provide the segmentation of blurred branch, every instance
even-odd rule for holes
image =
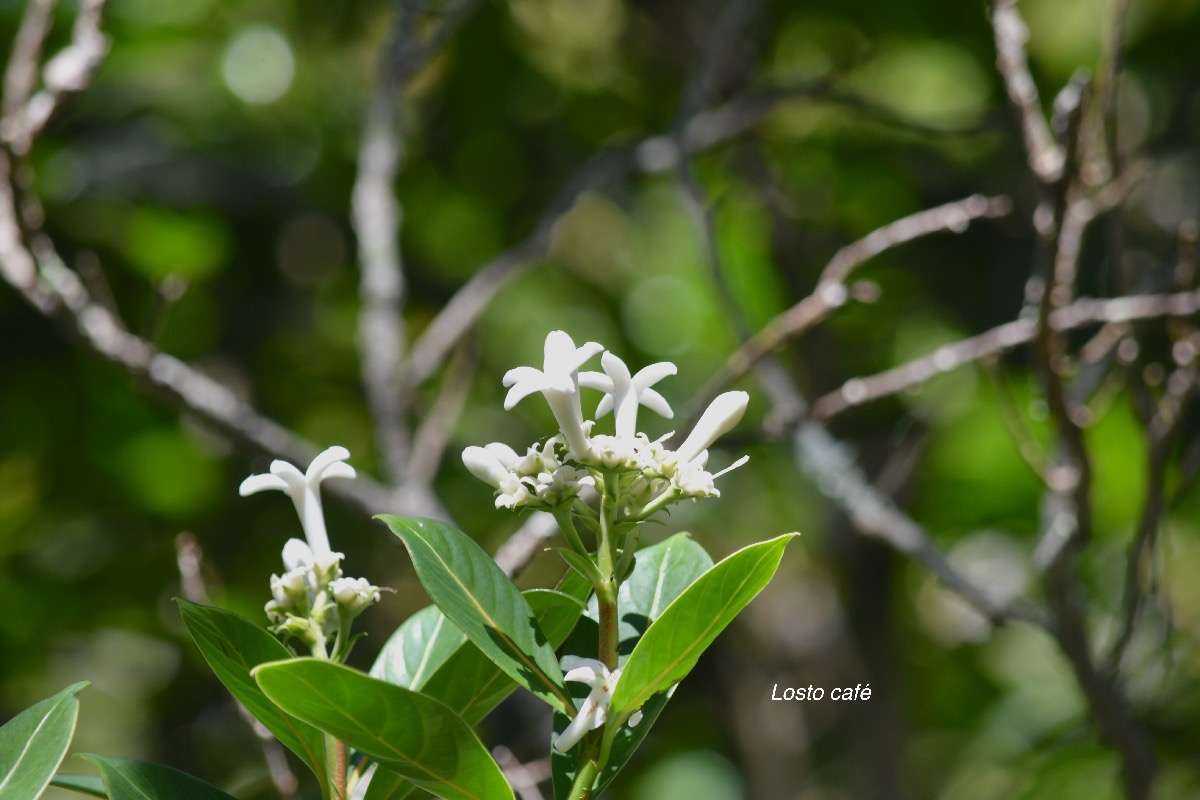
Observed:
[[[978,360],[999,354],[1034,340],[1037,334],[1036,321],[1027,319],[1018,319],[982,333],[938,348],[932,352],[901,365],[870,376],[849,379],[838,389],[819,398],[813,403],[812,416],[819,421],[827,421],[853,407],[859,406],[915,388],[937,376]],[[1101,323],[1121,323],[1167,317],[1189,317],[1200,314],[1200,290],[1167,294],[1136,295],[1109,299],[1081,298],[1051,313],[1049,324],[1055,331],[1065,332]]]
[[[630,147],[599,153],[578,167],[544,210],[530,235],[480,268],[470,280],[460,288],[415,341],[401,371],[401,391],[409,392],[433,376],[443,363],[449,350],[464,337],[506,282],[549,253],[556,224],[582,194],[599,190],[634,175],[663,173],[676,168],[683,156],[707,151],[741,135],[759,122],[780,103],[790,99],[821,96],[828,91],[828,84],[823,82],[752,91],[715,108],[698,112],[676,127],[679,133],[651,136]]]
[[[684,429],[689,429],[709,402],[731,383],[748,372],[755,364],[790,338],[802,335],[852,299],[854,289],[845,284],[854,270],[875,256],[923,236],[946,231],[961,233],[976,219],[1002,217],[1011,212],[1009,198],[973,195],[968,198],[918,212],[891,223],[838,250],[823,270],[813,291],[769,323],[730,355],[723,366],[697,394]]]
[[[352,222],[359,244],[361,310],[358,329],[364,387],[375,426],[382,464],[392,482],[401,482],[411,477],[406,473],[411,457],[410,433],[404,419],[404,405],[397,381],[406,341],[402,313],[405,285],[399,238],[402,214],[393,189],[404,153],[400,124],[400,90],[448,40],[475,7],[475,0],[462,1],[423,41],[415,25],[426,4],[421,0],[399,0],[390,38],[381,57],[377,77],[365,117],[356,178],[352,194]],[[421,473],[411,478],[428,481],[432,474]]]
[[[1030,73],[1025,48],[1029,32],[1016,7],[1016,0],[993,0],[992,20],[997,56],[997,65],[1010,100],[1019,116],[1030,168],[1042,183],[1054,183],[1063,169],[1063,155],[1053,139],[1041,107],[1037,88]]]
[[[543,758],[523,765],[507,747],[498,746],[492,749],[492,754],[519,800],[545,800],[537,786],[551,778],[550,758]]]
[[[81,0],[69,45],[49,60],[41,71],[44,88],[30,96],[36,84],[37,64],[48,27],[48,18],[55,3],[44,0],[36,0],[28,10],[10,61],[5,81],[4,117],[0,122],[0,136],[18,156],[26,154],[37,136],[61,106],[67,96],[84,90],[89,85],[108,51],[108,40],[99,29],[106,0]]]
[[[465,345],[460,345],[449,360],[438,395],[434,399],[416,431],[411,461],[405,472],[414,479],[422,475],[427,480],[436,474],[455,426],[465,407],[476,365],[476,359]]]

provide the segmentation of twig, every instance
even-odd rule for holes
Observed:
[[[1034,340],[1037,331],[1035,320],[1019,319],[1001,325],[975,336],[942,346],[932,352],[901,365],[870,376],[850,379],[838,389],[823,396],[814,402],[812,412],[813,419],[824,422],[852,408],[915,388],[935,377],[980,359],[998,354]],[[1189,317],[1200,313],[1200,290],[1179,293],[1138,295],[1109,299],[1082,298],[1051,313],[1049,323],[1056,331],[1065,332],[1100,323],[1130,322],[1165,317]]]
[[[424,42],[418,35],[416,19],[425,4],[419,0],[400,0],[388,45],[381,56],[375,87],[365,115],[357,174],[352,194],[352,221],[359,243],[361,313],[358,330],[363,382],[375,428],[382,461],[389,479],[398,483],[410,479],[405,471],[411,459],[411,436],[404,419],[404,400],[398,382],[398,371],[407,345],[402,313],[405,285],[399,238],[401,211],[393,189],[404,153],[400,127],[400,89],[447,41],[476,5],[475,0],[464,1]],[[432,475],[424,473],[413,478],[428,480]]]
[[[0,130],[4,130],[6,122],[21,114],[37,86],[41,56],[45,41],[51,27],[52,15],[58,0],[32,0],[27,6],[18,31],[13,43],[13,48],[4,78],[3,119],[0,123]]]
[[[913,214],[882,227],[839,250],[824,268],[813,291],[786,311],[776,317],[729,356],[720,370],[709,379],[693,401],[685,429],[690,428],[707,404],[729,384],[749,371],[757,362],[791,338],[802,335],[825,319],[852,298],[852,291],[846,284],[853,271],[870,259],[888,250],[929,234],[946,231],[963,232],[974,219],[1003,217],[1011,211],[1011,205],[1007,198],[973,195],[967,198]]]
[[[559,530],[552,516],[545,512],[535,512],[526,519],[525,523],[500,546],[493,559],[510,578],[516,576],[544,546],[546,541]]]
[[[451,358],[445,372],[440,390],[415,433],[412,458],[405,472],[410,476],[426,476],[430,478],[436,474],[453,430],[464,409],[477,362],[466,345],[460,345]]]
[[[1028,30],[1016,7],[1016,0],[994,0],[992,22],[997,53],[997,67],[1002,77],[1009,97],[1019,116],[1030,168],[1042,183],[1049,184],[1057,181],[1064,164],[1063,153],[1053,140],[1040,104],[1038,92],[1029,70],[1025,48],[1028,37]]]
[[[18,87],[11,109],[6,97],[4,118],[0,122],[0,136],[18,156],[26,154],[37,136],[61,106],[69,94],[77,93],[87,88],[108,51],[109,42],[100,29],[105,0],[81,0],[79,11],[74,24],[71,43],[51,59],[42,70],[42,79],[46,87],[15,107],[23,94],[33,88],[26,78],[15,76],[11,85],[6,78],[6,90]],[[14,51],[14,58],[37,59],[41,46],[22,52]],[[10,73],[15,62],[10,62]]]
[[[401,371],[401,391],[410,391],[436,373],[448,353],[467,333],[506,282],[549,252],[557,220],[572,207],[579,196],[587,192],[599,190],[631,175],[663,173],[675,169],[684,156],[709,150],[740,135],[757,123],[781,102],[793,98],[818,96],[828,91],[827,84],[819,83],[754,91],[716,108],[699,112],[682,124],[677,135],[666,134],[649,137],[629,148],[602,153],[580,166],[545,209],[531,234],[484,266],[458,290],[414,343]]]
[[[1029,622],[1044,627],[1047,623],[1038,612],[1022,604],[998,604],[986,592],[956,570],[933,545],[928,533],[871,485],[844,444],[837,441],[820,423],[805,421],[797,427],[794,437],[797,461],[823,493],[838,504],[862,534],[878,539],[910,557],[977,609],[994,624],[1017,620]]]

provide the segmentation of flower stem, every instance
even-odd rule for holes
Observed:
[[[610,671],[618,667],[618,579],[615,567],[615,546],[613,524],[615,520],[617,505],[617,477],[607,471],[604,477],[604,492],[601,499],[600,518],[600,541],[597,554],[597,564],[603,579],[596,589],[599,612],[598,658]]]

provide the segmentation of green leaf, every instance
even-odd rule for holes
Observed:
[[[286,714],[267,698],[251,676],[251,670],[258,665],[290,658],[292,653],[266,630],[229,611],[177,599],[183,621],[204,658],[220,681],[279,741],[292,751],[313,771],[322,786],[327,782],[324,754],[324,738],[318,730]]]
[[[90,683],[80,682],[69,686],[50,698],[40,701],[17,715],[0,728],[0,800],[25,800],[38,797],[52,779],[70,744],[75,728],[78,715],[78,694]]]
[[[449,525],[433,520],[380,515],[379,517],[405,544],[423,586],[444,614],[486,655],[511,677],[554,707],[569,713],[574,712],[553,647],[537,623],[529,603],[488,554],[468,536]]]
[[[588,580],[593,586],[598,584],[604,579],[594,562],[571,549],[560,547],[552,547],[547,549],[560,555],[572,569]]]
[[[686,533],[681,532],[659,543],[639,550],[633,571],[621,586],[618,595],[620,652],[629,654],[644,632],[682,592],[714,565],[706,551]],[[598,796],[612,782],[648,734],[673,692],[673,688],[654,697],[642,707],[643,717],[637,727],[622,725],[615,733],[608,761],[597,780],[592,793]],[[575,752],[561,753],[555,750],[552,754],[552,770],[556,796],[566,796],[575,775]],[[588,625],[586,644],[581,638],[580,647],[568,650],[595,656],[596,625]],[[593,596],[586,615],[591,622],[599,621],[598,605]],[[554,729],[556,736],[569,722],[564,715],[555,714]]]
[[[108,798],[102,780],[98,777],[93,776],[56,774],[51,780],[49,785],[97,797]]]
[[[430,697],[373,678],[344,666],[309,658],[300,658],[258,666],[253,674],[266,695],[286,711],[332,735],[423,788],[451,800],[497,800],[514,797],[500,769],[465,721],[444,705]]]
[[[623,666],[621,676],[610,702],[608,737],[621,727],[632,713],[642,706],[655,694],[666,690],[683,679],[694,666],[702,653],[747,604],[764,588],[776,571],[786,545],[796,534],[792,533],[744,548],[731,555],[706,572],[673,601],[648,628]]]
[[[370,671],[371,676],[408,689],[420,690],[433,674],[467,641],[465,636],[452,624],[436,606],[429,606],[415,613],[399,626],[385,644]]]
[[[477,723],[517,687],[517,683],[498,667],[496,663],[471,643],[465,643],[430,679],[422,689],[424,693],[441,701],[471,724]],[[568,636],[583,612],[582,601],[565,593],[548,590],[528,590],[525,596],[541,625],[552,648],[557,648]]]
[[[404,777],[376,763],[364,800],[400,800],[408,796],[415,790],[415,786]]]
[[[138,760],[110,757],[93,754],[81,754],[80,757],[92,763],[100,769],[104,786],[110,800],[237,800],[230,795],[193,776],[166,766]]]

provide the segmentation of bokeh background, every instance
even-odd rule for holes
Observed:
[[[762,1],[513,0],[481,3],[401,92],[404,324],[414,338],[481,266],[526,238],[582,164],[671,131],[681,117],[779,87],[809,87],[771,100],[738,136],[699,152],[689,165],[711,214],[711,253],[675,172],[619,174],[556,217],[546,253],[506,283],[458,350],[471,386],[432,485],[459,525],[494,550],[520,525],[457,460],[461,447],[497,440],[521,446],[552,431],[552,417],[533,400],[506,414],[499,377],[512,366],[537,363],[547,330],[602,342],[633,366],[672,359],[680,373],[659,388],[680,411],[743,339],[810,292],[836,249],[897,218],[975,193],[1009,195],[1014,213],[890,250],[856,273],[878,290],[778,353],[778,363],[810,398],[1017,317],[1034,263],[1036,186],[998,73],[987,5],[979,2]],[[381,461],[359,373],[357,245],[349,214],[364,115],[397,6],[377,0],[110,0],[103,27],[113,46],[92,87],[69,101],[31,153],[29,184],[44,206],[45,228],[73,267],[108,294],[130,329],[227,383],[260,410],[318,445],[344,444],[360,473],[380,475]],[[685,528],[716,556],[784,531],[801,530],[773,584],[700,663],[609,795],[614,798],[1103,798],[1120,796],[1119,761],[1099,740],[1068,664],[1046,632],[1020,622],[993,629],[909,560],[860,535],[797,464],[791,441],[770,424],[771,404],[752,378],[739,380],[754,397],[747,419],[713,461],[751,454],[749,465],[721,479],[722,498],[679,509],[658,536]],[[211,602],[259,620],[283,542],[300,529],[284,496],[237,497],[237,484],[271,458],[234,445],[116,367],[93,358],[7,286],[0,286],[0,720],[76,680],[89,679],[74,750],[161,760],[251,798],[273,797],[256,742],[188,639],[170,598],[181,594],[176,537],[195,537]],[[839,416],[829,424],[865,469],[969,575],[1006,596],[1042,601],[1033,564],[1044,486],[1023,460],[1004,419],[1013,410],[1044,440],[1046,409],[1023,349],[1000,361],[1001,385],[973,364],[911,391]],[[1194,0],[1130,0],[1117,105],[1121,153],[1148,166],[1122,205],[1090,230],[1081,261],[1081,292],[1111,295],[1176,263],[1180,226],[1200,213],[1200,5]],[[1162,521],[1157,585],[1122,683],[1159,756],[1158,797],[1200,795],[1200,528],[1200,501],[1182,461],[1169,474],[1174,498]],[[1092,632],[1101,643],[1115,629],[1126,553],[1145,493],[1146,427],[1119,381],[1097,394],[1086,434],[1095,459],[1095,536],[1080,564]],[[427,602],[399,543],[352,504],[328,498],[329,528],[351,571],[398,590],[361,619],[370,633],[353,658],[365,668],[395,625]],[[1097,0],[1024,0],[1029,57],[1045,106],[1078,69],[1100,64],[1110,6]],[[485,736],[528,761],[541,757],[549,726],[534,704],[514,699],[484,725]],[[870,702],[771,703],[772,686],[855,686],[872,687]],[[1172,367],[1170,334],[1155,322],[1131,362],[1152,389]],[[540,553],[521,575],[522,585],[548,585],[563,567]],[[416,390],[410,415],[420,419],[437,404],[441,373]],[[25,4],[0,6],[0,48],[8,48]],[[50,50],[65,43],[75,9],[58,8]],[[419,24],[432,28],[464,0],[431,4]],[[1200,431],[1189,421],[1180,435],[1181,453]],[[642,415],[652,437],[673,425]]]

